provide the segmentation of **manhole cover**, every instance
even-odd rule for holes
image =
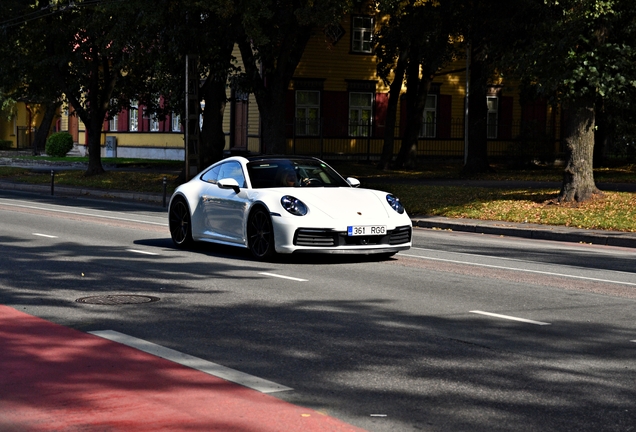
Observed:
[[[89,304],[110,305],[133,304],[141,304],[159,301],[160,298],[151,296],[141,295],[103,295],[101,296],[97,296],[85,297],[77,299],[76,302]]]

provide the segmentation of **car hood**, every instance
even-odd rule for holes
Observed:
[[[385,198],[387,194],[383,192],[366,189],[340,187],[342,188],[301,188],[290,190],[286,190],[285,194],[293,196],[304,202],[309,208],[309,212],[319,212],[334,219],[355,220],[360,222],[371,221],[379,218],[384,219],[391,216],[389,210],[393,212],[388,205]]]

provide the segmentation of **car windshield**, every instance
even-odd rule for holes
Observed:
[[[257,189],[262,188],[285,187],[351,187],[340,175],[327,165],[318,160],[310,159],[260,159],[247,164],[248,174],[253,188]]]

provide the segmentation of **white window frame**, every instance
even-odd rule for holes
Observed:
[[[136,101],[131,101],[130,103],[129,116],[129,131],[134,132],[140,131],[139,130],[139,119],[138,102]]]
[[[368,137],[372,135],[373,121],[373,110],[375,94],[372,92],[349,92],[349,136],[354,137]],[[365,95],[369,96],[369,105],[365,105],[355,104],[353,100],[352,101],[354,95]],[[367,120],[363,120],[366,116]]]
[[[438,98],[436,94],[428,94],[423,114],[422,123],[420,131],[420,137],[425,138],[436,138],[437,106],[437,100]]]
[[[171,118],[171,128],[172,132],[181,132],[181,124],[180,115],[177,114],[173,112]]]
[[[159,121],[155,114],[151,114],[149,121],[149,131],[152,132],[158,132],[159,130]]]
[[[355,53],[373,53],[374,17],[370,16],[361,15],[352,17],[352,22],[351,51]]]
[[[160,122],[155,111],[154,113],[149,113],[148,117],[149,119],[149,131],[152,132],[159,132],[160,126]],[[159,108],[161,102],[160,98],[156,98],[156,104]]]
[[[109,121],[109,131],[114,131],[114,132],[118,131],[118,119],[119,115],[118,114],[112,117]]]
[[[296,122],[295,129],[296,136],[318,136],[320,133],[320,91],[314,90],[297,90],[295,93],[295,118]],[[315,94],[317,101],[315,102],[305,102],[299,101],[299,94]]]
[[[203,130],[203,123],[205,111],[205,104],[206,106],[205,100],[203,100],[200,102],[200,106],[199,125],[199,129],[200,131]]]
[[[499,96],[487,96],[487,104],[488,108],[487,119],[487,139],[498,139],[498,122],[499,100]]]
[[[69,109],[66,105],[62,110],[61,120],[60,125],[60,130],[63,131],[69,131]]]

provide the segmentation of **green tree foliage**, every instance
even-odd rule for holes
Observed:
[[[33,140],[33,155],[38,154],[38,149],[43,148],[57,110],[61,104],[61,93],[60,89],[50,84],[50,74],[48,68],[41,62],[32,62],[33,58],[29,54],[29,48],[14,38],[23,26],[43,25],[48,26],[52,19],[52,14],[56,12],[50,7],[36,9],[28,2],[17,2],[9,0],[0,5],[0,33],[3,41],[0,45],[0,56],[3,60],[0,64],[0,88],[3,94],[10,99],[26,101],[44,108],[44,115]]]
[[[432,82],[436,74],[456,56],[457,41],[462,29],[458,15],[461,10],[459,3],[453,0],[442,0],[435,2],[412,0],[397,2],[393,0],[379,1],[379,8],[386,18],[376,37],[376,53],[378,57],[378,74],[390,87],[386,133],[380,167],[384,169],[388,167],[392,157],[397,107],[403,82],[406,78],[407,89],[405,102],[407,115],[405,130],[402,134],[402,144],[395,163],[396,167],[408,166],[413,167],[417,159],[417,145],[427,97]]]
[[[587,200],[598,192],[593,177],[593,155],[596,108],[598,98],[613,101],[626,100],[636,85],[636,4],[628,0],[525,0],[521,6],[534,19],[518,23],[524,37],[517,37],[505,61],[518,75],[535,84],[539,92],[551,98],[563,107],[565,145],[569,154],[559,199],[564,202]]]
[[[140,0],[150,12],[146,20],[150,22],[156,37],[147,56],[137,56],[131,72],[147,76],[146,82],[134,89],[134,94],[127,95],[127,99],[136,99],[160,118],[169,113],[177,113],[185,121],[185,105],[186,57],[195,58],[198,69],[193,72],[198,75],[189,83],[200,86],[198,90],[199,102],[204,102],[202,127],[200,131],[200,144],[197,165],[199,171],[222,158],[226,142],[223,127],[223,118],[228,97],[228,83],[237,71],[236,60],[232,54],[236,38],[237,18],[226,9],[223,1],[171,0]],[[163,96],[161,105],[159,95]]]
[[[101,162],[100,145],[102,126],[108,111],[118,111],[127,101],[119,95],[133,93],[128,89],[140,86],[148,78],[140,74],[129,74],[137,56],[147,55],[155,37],[149,29],[145,11],[136,1],[95,0],[47,2],[44,6],[36,0],[22,2],[20,9],[11,10],[12,15],[4,44],[15,47],[14,51],[5,49],[7,62],[23,75],[25,91],[31,96],[37,88],[56,96],[63,95],[73,107],[76,114],[87,127],[89,160],[86,176],[104,172]],[[51,97],[49,101],[58,101],[60,97]]]
[[[241,86],[254,93],[261,117],[262,145],[264,152],[269,154],[285,152],[285,110],[287,89],[311,35],[339,22],[351,7],[351,0],[237,0],[226,4],[226,16],[238,16],[240,20],[240,31],[237,39],[245,69]]]

